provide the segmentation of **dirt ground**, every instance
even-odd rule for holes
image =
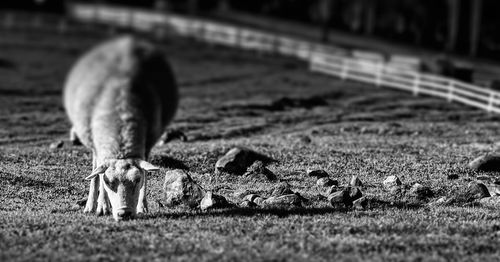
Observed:
[[[309,168],[323,168],[344,185],[356,174],[365,183],[364,194],[392,203],[401,203],[382,188],[382,180],[389,175],[398,175],[408,187],[417,182],[430,187],[435,193],[433,200],[464,187],[479,174],[466,168],[467,163],[480,154],[496,150],[500,140],[499,117],[476,109],[430,97],[420,97],[394,90],[363,85],[308,72],[307,65],[291,59],[212,46],[186,39],[168,37],[162,43],[176,74],[182,97],[178,114],[169,129],[184,131],[189,141],[174,141],[154,149],[150,160],[163,169],[149,178],[150,213],[136,220],[117,223],[110,218],[83,214],[83,209],[75,203],[86,196],[88,184],[83,178],[91,172],[91,155],[87,149],[70,145],[67,140],[69,124],[62,106],[61,91],[65,76],[75,59],[90,46],[107,36],[96,34],[78,34],[62,35],[34,31],[24,32],[1,30],[0,47],[0,261],[134,260],[211,261],[321,261],[344,260],[400,261],[495,260],[500,256],[500,217],[497,209],[477,205],[471,206],[383,205],[361,211],[333,208],[320,194],[315,180],[304,173]],[[227,209],[205,212],[180,208],[162,208],[156,201],[161,201],[163,177],[166,171],[175,168],[187,169],[198,183],[236,203],[241,200],[232,194],[237,190],[246,189],[265,195],[278,183],[246,177],[214,174],[215,161],[234,146],[245,146],[279,160],[268,168],[310,201],[302,207],[287,209]],[[66,141],[61,148],[51,149],[48,145],[59,140]],[[459,175],[457,180],[447,180],[449,174]]]

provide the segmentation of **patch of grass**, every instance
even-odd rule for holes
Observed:
[[[110,218],[83,214],[76,202],[86,196],[88,184],[83,179],[91,170],[91,155],[85,148],[70,146],[68,142],[60,149],[49,149],[49,144],[57,140],[66,140],[69,125],[61,105],[61,87],[69,66],[90,44],[101,40],[98,35],[72,36],[65,48],[60,48],[61,36],[32,32],[44,45],[6,45],[1,58],[16,65],[16,71],[10,72],[8,77],[17,80],[16,86],[0,81],[0,261],[66,260],[95,260],[254,261],[258,260],[299,261],[365,260],[378,261],[447,261],[494,260],[499,257],[500,216],[497,210],[479,206],[448,206],[406,205],[382,189],[382,180],[389,175],[398,175],[407,187],[417,182],[430,187],[439,198],[465,186],[479,174],[464,168],[467,162],[482,153],[493,150],[499,138],[497,118],[478,110],[428,97],[418,97],[388,89],[380,89],[309,73],[305,65],[284,58],[260,56],[247,52],[209,46],[183,39],[170,39],[165,47],[178,78],[182,98],[177,118],[169,128],[186,132],[188,142],[175,141],[153,149],[151,161],[161,166],[163,170],[150,176],[148,195],[151,213],[132,221],[117,223]],[[237,203],[242,200],[232,194],[237,190],[248,189],[265,195],[280,181],[287,181],[294,190],[312,201],[300,208],[284,209],[227,209],[205,212],[180,208],[163,209],[155,202],[162,198],[161,188],[165,171],[173,168],[188,169],[197,182]],[[347,184],[353,174],[359,176],[365,185],[364,194],[379,199],[380,203],[363,212],[332,208],[319,194],[314,179],[305,175],[306,168],[323,168],[342,184]],[[236,176],[213,174],[215,161],[233,146],[245,146],[279,160],[268,167],[279,177],[275,182]],[[268,110],[264,107],[255,108],[247,105],[267,105],[284,97],[302,98],[321,97],[327,102],[313,107],[288,107],[283,110]],[[27,41],[25,35],[10,31],[2,33],[14,40]],[[448,174],[458,174],[458,180],[447,180]]]

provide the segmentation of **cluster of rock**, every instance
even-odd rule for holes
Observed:
[[[163,188],[164,193],[163,204],[169,207],[180,206],[180,205],[192,208],[201,208],[202,210],[206,210],[214,208],[224,208],[231,207],[231,204],[222,196],[214,194],[208,190],[208,192],[195,182],[187,172],[183,170],[178,169],[176,170],[168,171],[165,176]]]
[[[289,184],[285,182],[281,182],[274,187],[272,191],[268,197],[258,194],[250,194],[244,195],[243,199],[239,206],[242,207],[263,207],[267,208],[278,207],[282,208],[299,207],[305,202],[308,201],[298,193],[294,192]]]
[[[205,210],[217,208],[225,208],[237,206],[245,208],[261,207],[266,208],[278,207],[283,208],[300,207],[309,200],[293,191],[289,183],[283,182],[277,184],[270,193],[258,193],[245,190],[237,190],[234,194],[239,204],[230,203],[225,197],[206,190],[196,183],[186,171],[180,170],[166,172],[164,186],[164,205],[169,206],[176,206],[180,205]],[[338,180],[332,179],[326,170],[316,169],[307,171],[306,175],[316,179],[316,185],[322,198],[326,198],[333,207],[363,210],[368,208],[377,202],[384,202],[373,197],[365,196],[363,192],[365,186],[358,176],[353,176],[348,184],[341,186]],[[279,178],[265,166],[274,159],[242,147],[237,147],[230,150],[218,160],[215,166],[215,172],[258,178],[275,181]],[[485,205],[500,206],[500,181],[490,182],[486,185],[480,182],[473,182],[466,188],[448,197],[443,197],[428,204],[434,205],[478,202]],[[434,193],[430,187],[417,183],[410,186],[404,184],[397,175],[389,175],[382,182],[383,188],[391,200],[408,203],[428,203],[430,199],[434,197]],[[482,158],[471,163],[473,168],[480,169],[481,163],[490,165],[499,159],[495,157],[487,161]],[[449,174],[448,179],[458,179],[457,175]]]
[[[271,158],[244,147],[235,147],[230,150],[222,157],[216,162],[215,167],[215,173],[227,173],[237,175],[262,175],[271,180],[275,180],[276,176],[268,169],[266,168],[266,164],[275,161]]]
[[[307,170],[307,176],[316,178],[316,184],[320,192],[327,197],[328,200],[333,207],[342,208],[351,208],[362,209],[366,208],[367,204],[367,199],[363,195],[362,191],[363,183],[357,176],[353,176],[349,184],[345,186],[339,186],[338,180],[332,180],[329,175],[325,170],[317,169],[315,170]]]

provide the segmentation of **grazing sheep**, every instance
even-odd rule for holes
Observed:
[[[93,151],[93,172],[86,178],[91,180],[89,193],[84,213],[95,212],[99,215],[108,215],[111,209],[115,221],[133,218],[138,213],[147,212],[146,191],[146,174],[159,169],[146,161],[151,149],[175,114],[178,102],[178,93],[175,80],[171,69],[163,54],[150,43],[131,36],[122,36],[104,43],[91,50],[78,61],[69,74],[64,90],[64,105],[72,125],[71,136],[72,141],[81,143]]]

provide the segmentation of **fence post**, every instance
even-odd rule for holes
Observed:
[[[490,112],[488,113],[492,112],[493,108],[493,102],[495,94],[491,91],[490,90],[489,100],[488,98],[488,103],[487,112]]]
[[[375,83],[377,87],[380,87],[382,79],[383,65],[383,63],[377,63],[376,74],[376,76]]]
[[[447,101],[449,102],[453,101],[454,91],[454,85],[455,81],[451,80],[449,80],[448,84],[448,88]]]
[[[348,66],[345,59],[342,59],[342,66],[341,75],[340,75],[342,80],[345,80],[347,78],[348,74]]]
[[[420,83],[421,82],[420,78],[420,74],[416,73],[415,76],[413,86],[413,95],[416,96],[418,95]]]

